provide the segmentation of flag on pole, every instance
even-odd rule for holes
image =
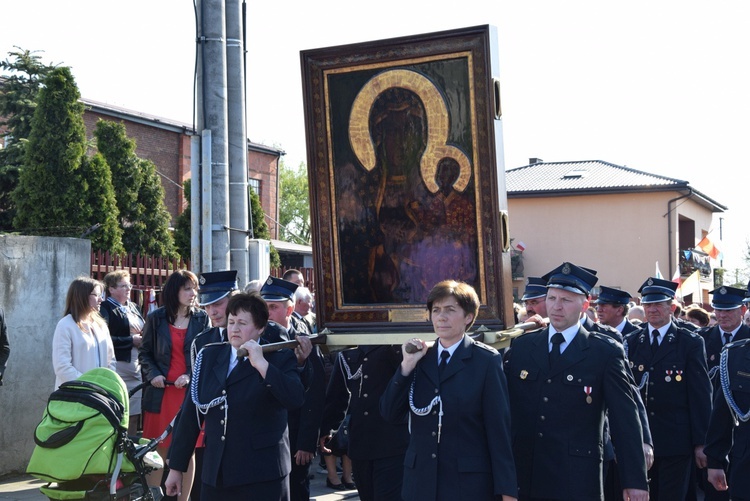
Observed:
[[[678,290],[681,299],[687,295],[692,294],[696,294],[697,297],[700,297],[700,271],[696,270],[679,285]]]
[[[678,268],[675,272],[671,280],[673,282],[677,283],[679,288],[680,284],[681,286],[682,281],[680,272],[679,267]]]
[[[526,248],[524,243],[519,241],[516,245],[516,249],[521,252],[523,252],[525,249]]]
[[[718,259],[721,253],[721,252],[713,241],[707,235],[696,245],[713,259]]]
[[[661,274],[658,261],[656,261],[655,272],[655,278],[659,279],[663,279],[663,275]]]

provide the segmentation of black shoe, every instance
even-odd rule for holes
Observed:
[[[329,480],[331,479],[326,478],[326,484],[328,488],[330,488],[334,490],[347,490],[347,487],[342,483],[334,484]]]
[[[344,482],[342,481],[343,486],[348,490],[352,490],[356,489],[356,485],[352,482]]]

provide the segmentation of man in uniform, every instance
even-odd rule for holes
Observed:
[[[713,326],[704,328],[697,332],[705,339],[707,362],[710,371],[718,365],[721,351],[726,344],[735,341],[750,338],[750,328],[743,324],[743,318],[746,308],[743,303],[746,290],[733,287],[723,286],[710,292],[712,299],[711,305],[717,318],[717,324]]]
[[[311,462],[316,452],[325,396],[325,376],[322,358],[318,348],[314,346],[307,359],[312,368],[309,379],[303,378],[303,382],[307,388],[304,405],[300,409],[289,411],[289,424],[290,446],[292,457],[292,470],[290,474],[290,492],[292,501],[308,501],[310,496],[309,475]],[[261,289],[260,294],[267,303],[269,311],[269,319],[287,330],[288,340],[306,337],[310,335],[304,323],[293,318],[294,304],[294,294],[298,286],[294,283],[280,278],[268,277]],[[294,352],[301,351],[299,346]],[[297,353],[299,360],[301,354]]]
[[[595,304],[600,323],[614,328],[624,336],[638,329],[635,325],[630,322],[627,317],[630,307],[629,303],[632,296],[626,291],[605,286],[600,286],[600,292]]]
[[[643,399],[647,407],[650,430],[653,436],[655,459],[651,472],[650,487],[652,499],[665,499],[684,500],[688,490],[693,458],[700,469],[707,465],[703,449],[711,406],[712,391],[707,369],[703,339],[693,332],[677,327],[673,321],[674,299],[677,283],[649,277],[639,290],[646,315],[646,322],[640,329],[629,334],[626,338],[626,345],[631,368],[642,392]]]
[[[548,274],[546,306],[550,327],[515,338],[506,357],[505,369],[510,394],[514,456],[518,475],[519,500],[554,499],[601,499],[603,494],[601,465],[604,421],[608,411],[612,438],[617,451],[624,499],[648,500],[645,456],[642,449],[643,436],[622,346],[611,337],[584,329],[580,323],[581,315],[589,306],[588,294],[597,280],[596,276],[583,268],[566,262]]]
[[[528,277],[523,295],[521,299],[528,315],[527,322],[536,322],[541,328],[547,325],[544,321],[547,317],[545,300],[547,291],[546,286],[546,280],[540,277]]]
[[[716,393],[704,450],[708,460],[708,479],[717,491],[729,491],[732,501],[750,501],[750,445],[750,394],[747,390],[750,386],[750,339],[744,339],[725,346],[721,355],[722,359],[720,367],[722,383]],[[727,467],[729,472],[729,483],[726,476]]]
[[[198,302],[200,307],[204,309],[210,318],[212,327],[197,335],[193,342],[191,349],[191,357],[194,364],[195,358],[202,347],[210,343],[227,341],[226,330],[226,306],[230,297],[238,291],[236,269],[227,271],[211,272],[202,273],[199,278]]]

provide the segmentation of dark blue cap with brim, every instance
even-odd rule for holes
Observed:
[[[238,289],[237,280],[237,270],[229,270],[231,271],[210,272],[202,273],[199,278],[198,300],[200,306],[206,306],[214,303],[224,298],[231,292]]]
[[[624,305],[628,304],[632,296],[626,291],[605,286],[600,286],[599,296],[595,302],[597,304],[607,303],[612,304]]]
[[[289,300],[293,301],[295,292],[298,287],[298,285],[283,279],[269,276],[259,292],[265,301],[280,301]]]
[[[578,266],[568,262],[564,263],[542,277],[547,283],[547,288],[557,288],[584,295],[588,295],[598,280],[598,278],[592,270]]]
[[[723,286],[708,293],[712,295],[711,307],[716,310],[731,310],[741,307],[746,299],[746,290],[727,286]]]
[[[642,285],[638,291],[641,295],[641,303],[646,304],[668,301],[672,301],[675,297],[676,291],[678,283],[658,278],[650,277]]]
[[[521,300],[524,301],[537,298],[546,296],[547,292],[546,281],[540,277],[528,277],[526,283],[524,293]]]

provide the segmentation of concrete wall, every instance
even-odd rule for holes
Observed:
[[[49,395],[54,389],[55,378],[51,363],[52,338],[56,324],[62,316],[68,287],[71,281],[79,275],[90,275],[90,241],[81,239],[0,235],[0,303],[4,307],[11,352],[4,378],[4,385],[0,387],[0,475],[24,471],[34,447],[33,433],[42,416]]]

